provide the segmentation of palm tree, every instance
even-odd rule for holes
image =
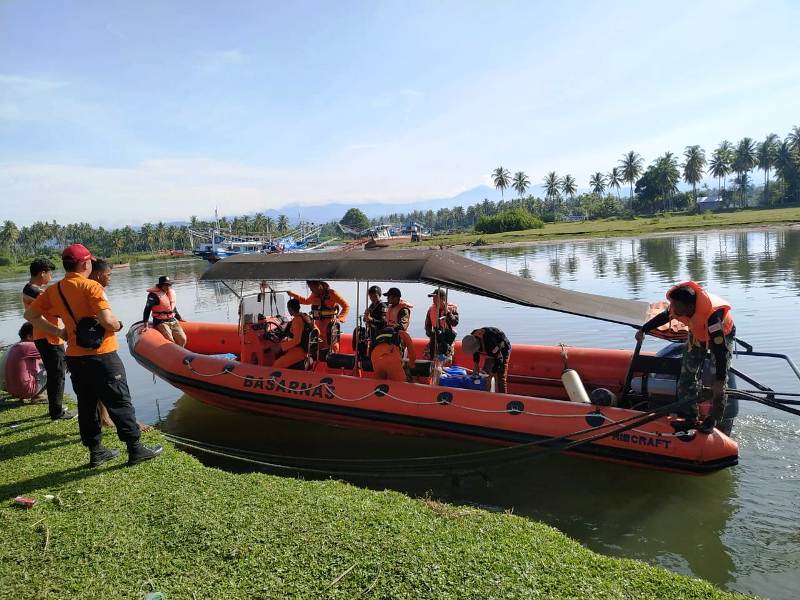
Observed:
[[[727,175],[731,172],[731,162],[732,158],[731,149],[732,147],[729,141],[723,141],[713,153],[709,166],[709,173],[718,179],[718,197],[721,197],[722,182]]]
[[[791,131],[787,136],[787,140],[791,149],[796,153],[800,153],[800,126],[794,126]]]
[[[607,176],[607,185],[609,190],[616,189],[617,196],[619,201],[619,191],[621,186],[622,180],[622,176],[618,167],[613,167]]]
[[[271,239],[272,232],[275,228],[275,221],[272,217],[268,216],[264,218],[264,224],[267,234]]]
[[[511,182],[510,177],[510,172],[506,169],[501,166],[492,171],[493,181],[495,188],[501,190],[501,198],[505,197],[504,196],[504,190],[509,186]]]
[[[561,186],[561,180],[555,171],[554,171],[547,174],[544,180],[546,198],[549,202],[549,203],[553,209],[560,198]]]
[[[696,187],[697,183],[701,181],[705,171],[706,161],[705,151],[698,145],[692,145],[685,148],[684,154],[685,162],[683,165],[683,178],[685,182],[692,185],[693,193],[693,201],[697,203],[697,196]]]
[[[277,230],[282,233],[284,233],[288,230],[289,226],[289,221],[286,215],[281,214],[278,218],[277,223]]]
[[[642,174],[643,164],[643,160],[640,155],[633,151],[630,151],[624,155],[620,162],[620,166],[622,170],[622,180],[630,185],[630,200],[632,203],[633,191],[633,186]]]
[[[5,220],[0,231],[0,247],[10,252],[14,257],[15,253],[15,246],[20,236],[20,232],[16,224],[10,220]]]
[[[671,210],[672,206],[672,197],[677,191],[677,186],[680,179],[680,173],[677,160],[673,153],[668,151],[661,157],[656,162],[659,174],[659,186],[662,194],[667,200],[667,208]]]
[[[515,173],[513,178],[512,185],[514,189],[519,195],[521,198],[525,193],[530,185],[530,180],[524,172],[520,171]]]
[[[766,204],[768,200],[769,178],[770,171],[774,165],[777,157],[778,143],[778,136],[773,133],[767,135],[764,141],[758,145],[756,157],[757,165],[764,173],[764,184],[763,203]]]
[[[747,174],[756,166],[756,145],[752,138],[744,137],[737,145],[734,151],[732,169],[739,176],[738,181],[741,192],[741,204],[743,208],[745,204],[745,198],[746,186],[741,183],[747,180],[741,176]]]
[[[589,184],[592,189],[593,193],[597,194],[598,196],[602,196],[606,189],[606,180],[604,175],[600,172],[597,172],[590,177]]]
[[[561,189],[565,196],[567,196],[571,201],[574,200],[574,196],[577,191],[577,186],[575,178],[569,174],[567,174],[562,178],[561,183]]]

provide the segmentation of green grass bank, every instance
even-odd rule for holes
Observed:
[[[114,264],[130,263],[132,265],[138,262],[143,262],[159,260],[165,260],[191,258],[192,254],[173,256],[169,254],[153,253],[133,253],[119,255],[107,258]],[[41,256],[37,255],[36,257],[21,258],[9,265],[0,265],[0,275],[25,273],[29,273],[29,265],[32,260]],[[59,254],[54,254],[50,257],[56,265],[58,271],[61,271],[61,260]]]
[[[438,245],[451,246],[472,245],[480,239],[479,245],[498,245],[562,239],[604,237],[622,237],[674,232],[684,230],[700,230],[768,226],[791,224],[800,222],[800,207],[772,209],[750,209],[731,212],[707,213],[696,215],[667,215],[647,218],[639,217],[631,219],[623,219],[615,218],[590,221],[548,223],[543,228],[492,234],[466,233],[433,236],[413,246],[424,245]]]
[[[88,457],[77,436],[77,422],[53,423],[44,417],[46,406],[0,406],[0,596],[7,598],[142,598],[145,591],[159,590],[170,600],[181,598],[632,598],[735,598],[706,582],[682,576],[632,560],[614,559],[595,554],[548,526],[519,517],[411,498],[395,492],[373,492],[335,481],[306,481],[260,474],[234,474],[207,467],[165,442],[157,431],[146,435],[147,441],[166,444],[163,457],[129,469],[122,458],[93,471],[85,466]],[[31,509],[17,508],[11,501],[17,494],[38,499]],[[122,447],[113,434],[106,434],[107,444]]]

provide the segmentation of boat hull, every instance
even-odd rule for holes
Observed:
[[[235,325],[186,323],[185,327],[191,346],[188,350],[167,342],[157,331],[132,328],[128,338],[132,355],[144,367],[196,399],[215,406],[352,427],[406,434],[463,438],[501,445],[543,442],[627,418],[644,413],[625,409],[602,407],[516,393],[502,394],[414,383],[383,381],[361,374],[323,368],[313,371],[275,369],[206,355],[212,352],[235,352],[240,343]],[[707,473],[737,464],[738,450],[735,442],[717,430],[710,435],[676,436],[666,417],[631,430],[577,447],[575,453],[649,467],[695,473]],[[530,394],[530,388],[550,390],[548,396],[556,395],[556,386],[547,375],[549,348],[515,345],[514,352],[523,358],[539,356],[538,377],[527,375],[521,366],[512,374],[510,391]],[[585,356],[574,356],[572,366],[580,371],[585,361],[587,378],[614,380],[626,352],[583,349]],[[587,370],[593,361],[597,372],[589,374]],[[581,349],[571,349],[573,356]]]

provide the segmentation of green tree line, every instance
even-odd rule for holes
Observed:
[[[724,140],[709,155],[698,145],[687,146],[680,157],[669,151],[657,157],[646,167],[643,157],[635,151],[626,152],[610,170],[593,172],[587,183],[589,191],[579,194],[577,180],[570,174],[560,175],[554,171],[546,173],[542,180],[543,198],[527,194],[532,184],[530,176],[521,170],[513,173],[501,166],[491,173],[492,182],[501,195],[501,201],[494,202],[487,199],[472,206],[389,214],[372,222],[377,223],[388,221],[398,223],[414,220],[433,230],[471,229],[484,217],[522,208],[545,221],[574,217],[593,219],[620,216],[647,215],[662,211],[695,210],[698,198],[718,199],[723,207],[732,209],[755,205],[776,206],[800,202],[800,127],[796,126],[782,139],[771,133],[760,143],[747,136],[735,144]],[[716,188],[698,187],[705,178],[713,178],[717,184]],[[681,181],[691,186],[691,192],[681,192],[678,187]],[[755,186],[757,170],[763,174],[763,185]],[[515,193],[516,197],[509,200],[504,199],[506,191]]]

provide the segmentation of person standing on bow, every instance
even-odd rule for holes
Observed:
[[[173,282],[167,275],[159,277],[157,285],[147,290],[148,294],[143,314],[143,320],[146,324],[152,311],[153,325],[166,339],[181,346],[185,346],[187,342],[187,337],[180,323],[182,319],[176,308],[176,296],[172,286]]]
[[[406,332],[409,327],[413,305],[402,299],[400,289],[392,286],[384,295],[386,296],[388,305],[387,310],[387,324],[391,327],[398,327]]]
[[[465,336],[462,341],[462,351],[467,354],[472,354],[474,365],[472,375],[477,377],[479,373],[481,355],[487,356],[483,367],[484,371],[495,376],[498,393],[507,393],[508,386],[507,382],[511,349],[511,344],[504,332],[494,327],[484,327],[472,331],[470,335]]]
[[[394,381],[407,381],[407,376],[403,364],[404,351],[407,352],[409,369],[414,369],[416,357],[412,339],[406,331],[399,327],[387,326],[376,333],[370,355],[374,373],[376,378]]]
[[[301,368],[308,354],[312,334],[315,330],[318,337],[319,333],[310,315],[301,312],[300,303],[297,299],[293,298],[287,302],[287,310],[292,318],[284,332],[284,336],[280,344],[283,353],[272,366],[276,368]]]
[[[443,356],[445,362],[452,362],[453,344],[456,338],[455,326],[459,323],[458,309],[456,305],[448,303],[445,290],[438,288],[427,296],[432,298],[432,304],[426,312],[425,331],[430,340],[427,351],[428,357],[432,359],[439,355]]]
[[[636,334],[637,341],[641,341],[646,333],[675,319],[688,327],[689,335],[682,357],[681,371],[678,381],[678,400],[686,400],[688,404],[686,409],[688,427],[700,426],[701,431],[709,434],[724,416],[726,400],[725,389],[735,339],[735,327],[729,302],[707,291],[695,282],[689,281],[675,285],[667,291],[668,308],[645,323]],[[712,386],[712,407],[709,415],[699,424],[699,401],[703,368],[709,350],[714,358],[715,374]]]
[[[340,324],[344,323],[349,313],[350,304],[325,282],[320,280],[308,280],[307,284],[311,293],[306,297],[292,291],[287,292],[290,297],[298,300],[300,304],[311,305],[311,314],[320,332],[320,349],[327,349],[331,353],[337,353],[339,349],[339,338]]]

